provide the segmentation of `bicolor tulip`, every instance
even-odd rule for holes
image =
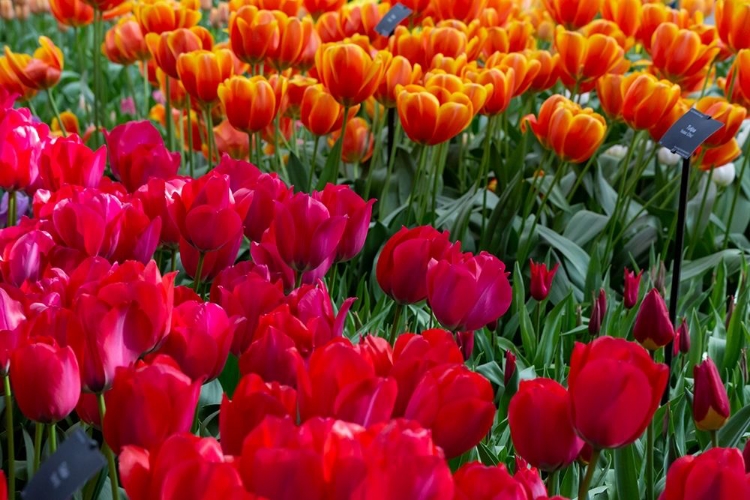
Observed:
[[[444,88],[436,86],[426,88],[418,85],[408,85],[404,87],[399,86],[396,91],[397,99],[397,110],[405,133],[413,141],[421,144],[434,145],[450,140],[464,130],[470,123],[473,118],[475,110],[469,97],[463,92],[451,92]]]
[[[149,51],[144,36],[138,23],[133,17],[123,17],[106,32],[104,42],[101,48],[102,53],[106,56],[108,60],[114,63],[124,65],[130,65],[140,61],[144,61],[150,57]]]
[[[352,106],[361,103],[374,94],[385,70],[385,56],[381,52],[373,58],[361,47],[352,43],[333,43],[322,45],[316,54],[316,67],[320,81],[340,104],[347,106]]]
[[[311,77],[299,75],[294,75],[288,80],[287,95],[288,102],[286,108],[285,115],[291,118],[299,119],[301,115],[301,108],[305,93],[307,89],[317,84],[317,80]]]
[[[582,27],[589,23],[601,10],[602,4],[602,0],[544,0],[544,6],[556,23],[563,25],[568,29],[574,30]]]
[[[640,0],[604,0],[602,6],[602,18],[614,22],[627,37],[634,37],[637,33],[641,25],[643,5]]]
[[[467,73],[467,77],[475,82],[486,86],[491,84],[491,89],[488,94],[483,106],[478,111],[482,114],[493,116],[504,112],[507,108],[515,94],[515,72],[511,67],[504,70],[496,67],[481,69],[478,73]]]
[[[276,113],[276,97],[272,88],[264,76],[257,76],[249,79],[241,76],[234,76],[219,85],[218,94],[229,122],[233,127],[248,134],[259,132],[272,123]]]
[[[201,17],[201,11],[190,8],[183,2],[172,2],[165,0],[157,0],[152,2],[141,2],[135,5],[133,11],[144,35],[151,33],[160,34],[194,26],[198,23]]]
[[[255,6],[247,5],[232,13],[229,22],[229,39],[232,50],[239,59],[251,65],[263,63],[269,54],[277,50],[280,40],[279,21],[272,11],[260,10]]]
[[[539,92],[552,88],[557,82],[560,76],[560,57],[558,53],[551,54],[548,50],[530,50],[525,53],[527,59],[539,61],[540,65],[540,70],[533,79],[529,88],[534,91]]]
[[[406,58],[402,56],[397,56],[389,58],[381,79],[374,95],[377,101],[387,108],[391,108],[396,107],[397,101],[396,90],[399,85],[405,86],[418,83],[422,77],[422,69],[419,64],[413,64]]]
[[[337,11],[346,4],[345,0],[303,0],[303,5],[309,14],[317,18],[323,13]]]
[[[212,105],[218,101],[218,85],[234,74],[234,63],[232,51],[226,49],[214,49],[213,51],[199,50],[181,54],[177,60],[177,73],[188,94],[205,106]]]
[[[588,37],[578,32],[566,31],[559,26],[555,34],[555,47],[560,56],[560,63],[561,77],[564,84],[569,87],[587,88],[598,78],[616,69],[623,62],[624,52],[615,39],[611,37],[599,34],[594,34]]]
[[[213,45],[212,35],[208,30],[200,26],[196,26],[189,28],[183,28],[161,33],[148,33],[145,38],[147,46],[158,67],[171,78],[175,79],[179,77],[177,70],[177,60],[181,54],[192,52],[198,50],[211,50]]]
[[[676,23],[663,23],[654,32],[650,49],[653,65],[659,76],[678,84],[686,91],[694,90],[700,87],[707,75],[708,68],[720,50],[715,41],[706,44],[697,32],[689,29],[680,28]]]
[[[736,52],[741,50],[750,48],[750,2],[747,0],[717,0],[715,7],[715,17],[718,34],[724,44]]]
[[[342,145],[342,161],[346,163],[357,163],[366,161],[372,156],[374,145],[374,138],[366,119],[359,117],[355,117],[350,119],[347,124],[345,134]],[[341,131],[332,132],[329,143],[332,147],[340,137]]]
[[[650,51],[654,33],[660,25],[667,22],[676,24],[681,28],[688,28],[696,24],[696,20],[686,9],[673,9],[662,3],[644,3],[642,7],[641,24],[636,36],[639,42],[643,45],[647,52]]]
[[[693,417],[697,428],[704,431],[716,431],[724,426],[730,415],[730,407],[727,392],[723,384],[717,368],[712,359],[708,358],[694,367],[694,382]]]
[[[289,16],[279,11],[275,11],[279,34],[279,41],[277,46],[270,46],[265,58],[277,71],[282,71],[296,65],[303,57],[308,48],[307,44],[319,45],[319,39],[311,18],[305,17],[301,19],[295,16]],[[317,47],[312,46],[313,50]]]
[[[460,2],[454,2],[447,0],[434,0],[432,3],[433,10],[439,20],[458,20],[468,22],[479,17],[488,0],[468,0]]]
[[[94,18],[94,12],[93,8],[82,0],[50,0],[49,5],[52,13],[56,20],[66,26],[79,27],[85,26],[92,23]]]
[[[635,339],[647,349],[653,351],[665,346],[674,340],[674,327],[671,322],[665,301],[659,292],[656,288],[652,288],[646,295],[639,308],[633,328],[633,334]]]
[[[699,111],[710,116],[715,120],[721,122],[723,126],[703,143],[708,148],[715,147],[719,147],[731,141],[735,137],[747,115],[747,111],[744,106],[730,103],[721,97],[713,96],[704,96],[695,103],[695,108]]]
[[[23,86],[38,90],[44,90],[55,86],[60,79],[62,73],[64,62],[63,52],[47,36],[39,36],[40,47],[36,49],[30,59],[21,54],[14,54],[9,47],[5,46],[5,59],[8,67],[13,73],[15,77]]]
[[[302,124],[313,134],[317,136],[323,136],[339,130],[342,128],[344,117],[344,106],[338,103],[322,84],[317,84],[311,86],[306,89],[302,99],[300,111],[300,116]],[[355,105],[348,110],[347,119],[353,118],[359,110],[359,105]]]

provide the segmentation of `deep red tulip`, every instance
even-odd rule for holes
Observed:
[[[535,300],[540,301],[546,299],[549,293],[554,276],[560,264],[556,263],[551,270],[548,270],[546,264],[542,263],[537,263],[530,259],[530,268],[531,274],[530,291],[531,295]]]
[[[471,462],[465,464],[458,469],[454,475],[455,491],[454,500],[494,500],[499,498],[511,500],[528,500],[524,486],[511,475],[503,463],[496,466],[486,466],[478,462]]]
[[[742,454],[745,464],[745,469],[746,473],[750,473],[750,445],[746,442],[742,452]]]
[[[144,212],[152,221],[158,217],[161,221],[161,231],[159,237],[159,243],[162,245],[176,247],[179,242],[180,236],[180,232],[177,225],[170,215],[169,209],[174,202],[173,196],[180,193],[183,186],[189,181],[184,178],[175,178],[166,181],[162,179],[152,177],[147,183],[142,186],[134,193],[134,197],[141,201]]]
[[[686,318],[683,317],[681,324],[675,332],[674,347],[673,355],[676,357],[677,353],[688,354],[690,350],[691,340],[687,322]]]
[[[172,153],[166,148],[159,132],[150,121],[133,121],[117,126],[107,134],[107,143],[109,150],[110,167],[114,176],[123,183],[129,192],[135,192],[138,188],[147,183],[150,178],[155,177],[167,180],[175,176],[180,165],[180,153]]]
[[[712,448],[697,456],[689,455],[679,458],[671,465],[667,474],[665,490],[658,499],[662,500],[723,500],[744,499],[750,497],[750,482],[745,472],[745,463],[739,450],[735,448]]]
[[[464,360],[466,361],[470,359],[472,355],[474,349],[474,345],[475,337],[474,331],[462,331],[455,334],[456,341],[462,353]]]
[[[570,396],[565,388],[553,379],[537,378],[521,382],[518,391],[511,399],[508,411],[509,424],[514,447],[519,454],[534,467],[550,472],[567,467],[576,459],[584,443],[576,434],[569,412]]]
[[[230,318],[218,304],[190,301],[174,307],[172,318],[171,330],[158,349],[157,353],[168,355],[174,359],[180,367],[181,371],[194,380],[203,383],[217,378],[221,373],[226,362],[237,322],[235,318]]]
[[[579,435],[596,449],[616,448],[630,444],[640,437],[652,419],[667,384],[668,370],[665,365],[654,363],[645,348],[624,339],[604,336],[594,340],[588,344],[576,343],[572,355],[568,380],[573,423]]]
[[[304,362],[293,340],[282,331],[275,327],[265,328],[243,353],[239,360],[239,367],[241,375],[256,374],[268,382],[275,382],[292,387],[296,387],[298,372],[304,366]]]
[[[669,313],[665,302],[657,289],[653,288],[646,296],[641,304],[637,314],[633,328],[633,332],[634,338],[646,348],[650,350],[655,350],[668,344],[674,339],[674,327],[669,317]]]
[[[115,453],[119,453],[123,446],[137,446],[147,449],[158,447],[172,434],[189,431],[194,419],[196,406],[200,392],[200,382],[194,382],[179,370],[175,362],[166,356],[158,356],[149,365],[141,363],[137,366],[121,367],[117,369],[112,387],[105,395],[106,411],[103,422],[103,431],[106,442]]]
[[[402,228],[386,242],[380,254],[376,269],[376,275],[378,283],[383,291],[398,303],[405,304],[412,304],[427,299],[427,282],[426,278],[428,265],[432,259],[441,259],[449,254],[457,254],[460,250],[460,243],[450,244],[448,232],[441,233],[430,226],[422,226],[411,229]]]
[[[638,303],[639,296],[640,281],[643,273],[642,269],[637,275],[632,271],[631,271],[626,268],[624,272],[624,281],[623,304],[626,309],[632,309]]]
[[[258,375],[248,374],[241,379],[235,391],[231,400],[225,394],[222,398],[219,421],[222,451],[228,455],[241,455],[244,438],[268,415],[297,419],[297,404],[296,391],[290,387],[281,385],[277,382],[266,383]]]
[[[93,151],[87,147],[78,135],[72,135],[67,137],[60,137],[50,142],[44,150],[41,157],[39,173],[42,187],[52,191],[58,190],[63,184],[71,184],[83,187],[92,188],[98,187],[102,178],[106,166],[107,154],[105,147],[101,147],[97,150]]]
[[[101,429],[101,421],[99,411],[97,396],[96,394],[85,392],[81,392],[75,410],[80,420],[98,429]]]
[[[154,261],[145,266],[133,261],[129,261],[122,265],[114,265],[109,274],[90,285],[76,298],[73,309],[82,327],[74,332],[69,341],[75,352],[80,366],[83,389],[93,392],[102,392],[111,386],[116,368],[130,365],[143,355],[155,348],[169,331],[173,305],[174,273],[162,277]]]
[[[600,289],[598,295],[594,295],[594,300],[593,298],[591,313],[588,326],[589,333],[593,336],[598,335],[601,329],[606,314],[607,304],[605,289]]]
[[[49,265],[53,253],[56,249],[56,243],[48,232],[36,229],[38,225],[28,220],[24,223],[0,231],[0,270],[3,282],[19,287],[25,282],[38,282]]]
[[[344,324],[346,320],[346,316],[355,298],[346,299],[339,308],[337,314],[334,314],[330,295],[323,281],[319,280],[315,285],[303,285],[291,292],[286,301],[290,308],[290,312],[308,326],[313,332],[314,337],[313,341],[314,345],[322,345],[335,338],[343,337]]]
[[[276,230],[276,243],[280,254],[285,263],[295,270],[299,272],[315,269],[325,262],[332,262],[347,225],[347,216],[333,215],[323,203],[304,193],[298,193],[283,202],[277,202],[273,224]]]
[[[348,186],[328,184],[323,191],[313,193],[313,197],[322,202],[328,209],[332,216],[348,216],[346,227],[336,252],[335,262],[342,262],[350,260],[358,254],[364,245],[372,214],[372,207],[376,200],[370,200],[366,202],[352,189]]]
[[[0,188],[8,191],[23,190],[33,185],[39,176],[39,164],[45,140],[50,132],[47,126],[33,121],[30,112],[26,109],[17,110],[13,109],[5,109],[0,116]]]
[[[516,356],[510,350],[506,350],[505,355],[505,362],[503,375],[504,379],[504,384],[506,388],[511,381],[514,373],[516,369]]]
[[[479,443],[492,427],[495,411],[493,390],[488,380],[462,365],[438,366],[425,373],[411,396],[404,415],[408,419],[413,419],[432,431],[435,443],[444,449],[447,458],[452,458],[460,455]]]
[[[389,375],[393,366],[393,351],[391,346],[385,338],[369,335],[361,337],[359,343],[354,345],[355,351],[372,365],[377,376],[383,377]]]
[[[694,380],[693,417],[698,429],[706,431],[715,431],[723,427],[730,415],[730,407],[727,393],[715,364],[708,358],[700,364],[694,367]]]
[[[61,347],[51,338],[37,338],[31,342],[16,349],[13,353],[11,363],[13,367],[11,378],[11,383],[16,401],[23,415],[33,421],[45,424],[58,422],[68,416],[76,406],[81,390],[81,382],[78,364],[72,349],[68,347]]]
[[[244,221],[244,233],[251,241],[260,242],[263,235],[272,223],[275,212],[275,202],[282,202],[291,196],[293,192],[284,182],[273,174],[262,174],[251,183],[247,182],[234,193],[237,203],[247,206],[247,211]]]
[[[219,273],[212,284],[211,293],[211,300],[219,304],[229,315],[242,317],[242,321],[237,326],[232,343],[231,352],[238,356],[247,350],[254,337],[260,315],[268,313],[284,302],[285,298],[281,282],[277,281],[273,283],[269,281],[268,270],[262,266],[257,266],[248,261],[244,261]]]
[[[236,196],[237,191],[243,188],[253,188],[256,184],[258,180],[263,174],[259,168],[253,164],[244,160],[231,158],[228,154],[223,154],[219,162],[211,172],[211,175],[227,175],[230,180],[230,187],[232,191]],[[272,177],[277,177],[276,174],[266,174]]]
[[[547,491],[544,483],[541,478],[538,470],[533,467],[529,468],[527,462],[523,459],[517,456],[516,457],[516,472],[514,477],[523,487],[527,495],[530,500],[548,500]]]
[[[502,316],[510,307],[512,291],[504,265],[498,258],[486,252],[482,252],[476,256],[464,255],[458,263],[447,260],[432,260],[428,266],[427,283],[428,303],[439,322],[449,330],[477,330]]]
[[[12,290],[7,290],[2,286],[0,286],[0,374],[7,374],[10,366],[11,358],[13,352],[20,344],[26,333],[25,328],[25,315],[23,305],[19,299],[12,296]]]

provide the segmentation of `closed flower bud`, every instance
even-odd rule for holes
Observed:
[[[694,367],[694,384],[693,416],[697,428],[706,431],[715,431],[723,427],[730,415],[730,408],[727,393],[719,374],[717,367],[711,359],[709,358]]]
[[[505,354],[504,379],[504,385],[507,386],[511,381],[514,373],[516,369],[516,357],[509,349]]]
[[[604,289],[600,289],[598,296],[595,296],[593,301],[591,313],[588,326],[589,333],[592,335],[596,335],[600,332],[603,321],[606,314],[606,309],[607,305],[606,296]]]
[[[530,264],[531,277],[530,290],[531,295],[535,300],[540,301],[546,299],[549,294],[552,282],[560,263],[556,263],[551,270],[548,270],[546,264],[542,263],[536,263],[531,259]]]
[[[630,309],[638,303],[640,282],[643,271],[640,271],[636,276],[635,272],[631,271],[626,268],[624,272],[623,304],[625,308]]]
[[[674,328],[671,322],[665,301],[655,287],[647,294],[642,303],[638,312],[633,329],[634,338],[646,348],[650,350],[655,350],[668,344],[674,337]]]
[[[687,354],[690,349],[690,334],[689,332],[686,318],[683,317],[682,322],[678,328],[675,332],[673,355],[676,356],[678,352],[683,354]]]

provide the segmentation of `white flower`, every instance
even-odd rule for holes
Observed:
[[[627,147],[620,145],[613,145],[604,152],[604,154],[615,158],[620,159],[624,158],[627,154]]]
[[[728,163],[720,167],[715,168],[712,177],[713,182],[719,186],[724,187],[728,186],[734,181],[736,172],[734,163]]]
[[[668,166],[672,166],[676,165],[680,162],[681,158],[680,156],[672,152],[668,149],[664,147],[661,147],[657,154],[659,162],[663,164]]]

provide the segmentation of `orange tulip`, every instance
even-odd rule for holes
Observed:
[[[627,37],[634,37],[637,33],[642,21],[643,11],[642,0],[603,0],[602,18],[606,20],[614,22]]]
[[[635,44],[634,39],[624,34],[616,23],[602,19],[598,19],[593,21],[580,30],[585,36],[589,37],[595,34],[600,34],[614,38],[623,50],[627,52]]]
[[[341,129],[344,117],[344,107],[335,100],[331,94],[327,92],[323,85],[319,84],[308,87],[305,91],[302,101],[300,111],[300,118],[303,125],[313,134],[317,136],[322,136]],[[359,109],[359,104],[349,110],[348,117],[350,118],[356,115]]]
[[[481,52],[485,59],[496,53],[505,53],[510,52],[510,44],[508,32],[504,27],[492,27],[487,29],[482,43]]]
[[[418,19],[431,6],[431,0],[402,0],[398,3],[400,3],[411,10],[414,13],[411,15]]]
[[[681,91],[680,87],[665,80],[660,80],[651,74],[640,74],[627,77],[622,81],[621,90],[623,96],[622,113],[624,121],[631,127],[636,130],[650,129],[657,125],[680,101]]]
[[[73,134],[80,135],[79,121],[76,115],[71,112],[66,110],[61,113],[60,114],[61,123],[55,116],[51,121],[50,130],[51,135],[59,137],[62,136],[62,128],[64,128],[67,135]]]
[[[348,3],[339,10],[337,19],[338,23],[338,29],[343,39],[359,34],[367,36],[374,44],[377,43],[379,48],[383,48],[387,43],[387,39],[378,35],[375,28],[391,7],[388,3],[382,3],[372,0],[367,0],[363,2]]]
[[[558,28],[555,35],[555,46],[560,56],[561,79],[566,86],[570,87],[578,85],[580,90],[601,76],[610,72],[623,62],[624,52],[615,39],[599,34],[595,34],[588,38],[579,33],[568,31]]]
[[[287,93],[289,80],[284,76],[279,74],[275,74],[268,77],[268,82],[274,93],[276,101],[275,106],[275,114],[279,114],[283,115],[286,111],[289,102],[288,91]]]
[[[315,29],[321,39],[322,43],[328,43],[341,41],[345,38],[342,34],[340,30],[341,29],[338,10],[331,12],[325,12],[315,21]]]
[[[527,59],[539,61],[540,65],[540,70],[533,79],[529,88],[534,91],[539,92],[550,89],[557,83],[560,74],[559,65],[560,57],[558,53],[553,54],[545,50],[529,50],[524,53]]]
[[[176,66],[177,59],[181,54],[201,49],[206,50],[211,50],[213,44],[213,40],[210,32],[206,29],[200,26],[196,26],[188,29],[182,28],[173,31],[160,34],[150,33],[146,35],[146,44],[158,67],[168,75],[173,78],[178,78]]]
[[[687,10],[690,15],[700,14],[704,16],[710,16],[714,9],[714,0],[680,0],[680,8]]]
[[[648,128],[648,133],[654,141],[659,141],[670,127],[687,112],[690,107],[686,100],[679,97],[676,103],[663,114],[658,120],[650,119],[653,125]],[[648,108],[644,106],[644,111],[640,117],[644,123],[648,121],[647,113]],[[661,108],[658,103],[653,102],[658,114]],[[669,84],[665,80],[661,82]]]
[[[735,52],[744,49],[750,48],[750,0],[718,0],[715,7],[715,17],[717,30],[722,41]]]
[[[60,78],[64,62],[63,52],[48,38],[42,35],[39,39],[40,46],[30,58],[24,54],[13,53],[8,46],[5,46],[5,56],[8,69],[13,72],[15,77],[23,86],[38,90],[48,89],[56,85]]]
[[[54,17],[62,24],[67,26],[78,27],[85,26],[93,22],[94,10],[91,6],[81,0],[49,0],[50,9]]]
[[[22,84],[8,64],[8,59],[4,56],[0,56],[0,86],[10,93],[18,95],[21,100],[27,101],[35,96],[37,91],[35,88],[28,87]],[[31,56],[27,54],[16,54],[20,64],[26,66],[31,59]]]
[[[706,96],[695,102],[695,108],[705,114],[709,115],[714,119],[722,123],[724,125],[703,143],[705,147],[712,148],[719,147],[731,141],[735,137],[747,114],[747,110],[742,106],[730,103],[721,97],[711,96]]]
[[[181,28],[190,28],[194,26],[199,22],[201,15],[199,11],[188,8],[183,4],[167,0],[157,0],[152,2],[139,2],[135,4],[134,13],[137,20],[144,34],[153,33],[159,34]]]
[[[467,64],[467,59],[465,53],[455,58],[447,57],[437,53],[433,58],[428,71],[440,72],[438,71],[443,71],[450,74],[457,75],[462,73]]]
[[[542,104],[538,117],[531,115],[524,117],[522,123],[522,130],[529,126],[542,145],[547,148],[551,149],[564,161],[578,163],[588,160],[602,144],[607,128],[605,119],[590,108],[582,108],[577,104],[560,95],[553,95]]]
[[[599,99],[602,110],[609,118],[616,121],[622,119],[623,105],[623,98],[622,85],[625,78],[623,75],[613,74],[607,74],[599,78],[596,82],[596,92]]]
[[[459,1],[451,0],[433,0],[432,5],[436,19],[445,20],[453,19],[466,22],[479,17],[488,0],[463,0]]]
[[[545,7],[555,21],[559,24],[563,25],[568,29],[577,29],[582,27],[589,23],[602,9],[602,0],[543,0]]]
[[[434,145],[450,140],[464,130],[470,123],[474,115],[474,110],[470,99],[462,92],[451,93],[443,88],[435,86],[426,88],[416,85],[408,85],[403,87],[398,86],[396,92],[398,113],[405,133],[412,141],[423,144]]]
[[[425,57],[427,61],[431,62],[436,55],[440,54],[446,57],[450,57],[455,58],[462,54],[466,54],[469,46],[469,41],[465,32],[449,27],[441,27],[439,28],[431,28],[425,31],[423,36],[425,51]],[[475,46],[478,45],[479,39],[474,37],[473,42]],[[471,50],[474,50],[474,45]]]
[[[213,135],[216,145],[215,157],[211,160],[212,164],[219,161],[221,154],[226,154],[235,159],[247,159],[249,152],[249,139],[247,135],[241,131],[233,127],[228,120],[224,120],[213,128]],[[208,148],[207,144],[201,144],[201,150],[204,156],[208,157]]]
[[[507,23],[505,28],[508,34],[509,45],[508,52],[519,52],[525,50],[523,49],[531,48],[536,44],[533,35],[534,27],[529,21],[512,20]]]
[[[167,89],[166,88],[167,79],[169,79],[169,94],[172,107],[178,109],[185,109],[189,104],[188,97],[182,84],[179,79],[168,76],[165,72],[160,69],[157,69],[156,76],[158,84],[162,94],[166,96]]]
[[[241,8],[248,5],[252,5],[256,7],[260,10],[275,10],[283,12],[288,16],[298,16],[302,4],[302,0],[229,0],[229,8],[231,12],[236,12]]]
[[[719,168],[737,159],[742,153],[740,148],[736,139],[732,138],[731,140],[721,146],[713,148],[707,148],[701,147],[693,154],[693,164],[702,170],[707,171],[713,168]]]
[[[232,51],[242,62],[254,65],[264,62],[267,54],[277,52],[281,37],[278,17],[271,11],[262,11],[254,6],[245,6],[235,13],[231,14],[229,21],[229,38]]]
[[[374,93],[383,75],[386,56],[379,52],[374,59],[360,46],[350,43],[323,44],[316,54],[316,66],[320,80],[337,101],[347,106],[361,103]]]
[[[750,103],[750,49],[744,49],[739,51],[733,63],[732,70],[728,78],[727,87],[733,87],[732,98],[738,94],[742,96],[744,101]],[[729,88],[726,92],[729,93]]]
[[[491,85],[488,97],[479,111],[482,114],[492,116],[499,114],[505,111],[514,95],[515,83],[515,74],[514,69],[510,68],[504,70],[494,67],[483,69],[477,73],[467,73],[468,78],[477,83],[484,85]]]
[[[700,87],[707,74],[708,67],[719,52],[715,42],[704,44],[699,35],[695,32],[688,29],[682,29],[673,23],[663,23],[656,30],[653,35],[650,51],[654,68],[657,70],[658,75],[682,86],[683,90],[690,91]]]
[[[385,67],[384,73],[374,94],[375,99],[386,107],[391,108],[396,107],[396,99],[395,90],[398,85],[406,86],[406,85],[418,83],[422,77],[422,68],[417,64],[412,65],[409,60],[402,56],[396,56],[389,59]]]
[[[274,119],[276,111],[276,98],[272,87],[263,76],[256,76],[249,79],[241,76],[234,76],[220,84],[218,88],[218,96],[223,106],[228,122],[235,128],[248,134],[259,132],[269,125]]]
[[[275,11],[279,32],[279,42],[277,46],[268,48],[267,56],[268,60],[278,71],[282,71],[290,67],[295,66],[302,56],[307,44],[315,32],[315,29],[311,18],[307,17],[301,19],[294,17],[289,17],[279,11]]]
[[[495,54],[486,61],[486,67],[495,67],[504,70],[511,68],[514,72],[514,96],[522,95],[531,85],[534,80],[541,70],[541,62],[532,58],[528,58],[522,53],[512,53],[510,54]]]
[[[494,24],[485,24],[485,26],[498,26],[506,23],[517,7],[517,3],[513,0],[487,0],[487,4],[480,17],[480,21],[485,17],[490,17]]]
[[[288,80],[287,95],[287,100],[288,100],[285,112],[285,115],[292,118],[299,118],[302,103],[305,91],[310,87],[318,84],[317,80],[313,78],[300,75],[295,75]]]
[[[391,36],[389,43],[389,51],[395,56],[402,56],[409,60],[412,64],[419,64],[424,69],[432,60],[426,61],[426,56],[425,45],[423,42],[423,33],[419,31],[410,32],[405,26],[397,26],[393,36]]]
[[[354,117],[349,120],[347,124],[344,140],[342,146],[342,161],[349,163],[358,163],[366,161],[372,156],[374,142],[373,137],[366,120],[360,117]],[[340,131],[332,133],[328,141],[330,146],[333,146],[340,136]]]
[[[187,53],[181,54],[177,60],[177,69],[178,75],[186,91],[190,96],[198,101],[204,106],[208,106],[218,101],[218,88],[220,83],[233,75],[234,65],[231,51],[227,49],[216,49],[213,51],[199,50]]]
[[[315,18],[326,12],[338,11],[346,2],[346,0],[303,0],[303,4],[308,13]]]
[[[139,25],[132,16],[121,19],[118,23],[112,26],[106,33],[104,42],[102,46],[102,52],[110,61],[117,64],[126,65],[133,64],[138,61],[143,61],[149,58],[150,54]]]
[[[647,51],[650,51],[653,34],[660,25],[665,22],[669,22],[677,24],[681,28],[687,28],[694,24],[700,24],[700,21],[690,15],[687,10],[681,9],[680,10],[672,9],[661,3],[649,3],[643,5],[641,19],[641,24],[636,36],[637,40],[642,44]]]

